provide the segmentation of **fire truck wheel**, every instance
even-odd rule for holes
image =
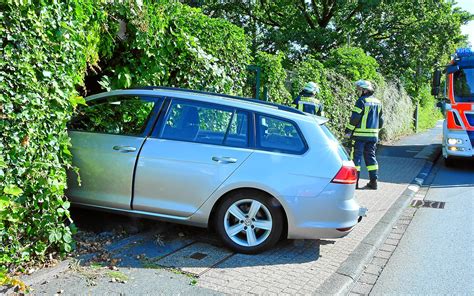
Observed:
[[[446,157],[445,159],[444,157],[444,162],[446,167],[453,167],[455,164],[453,158]]]

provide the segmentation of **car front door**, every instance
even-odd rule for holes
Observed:
[[[79,178],[74,170],[68,170],[68,188],[66,194],[74,203],[122,209],[131,209],[133,175],[138,153],[152,127],[157,111],[160,107],[162,102],[161,98],[145,98],[137,96],[114,96],[94,100],[78,110],[78,115],[73,118],[69,124],[68,128],[72,143],[73,165],[79,169]]]
[[[173,100],[169,105],[168,110],[155,130],[152,137],[147,140],[142,148],[136,170],[133,204],[133,209],[167,215],[187,217],[193,214],[205,201],[251,154],[253,150],[249,148],[250,117],[248,113],[229,107],[183,100]]]

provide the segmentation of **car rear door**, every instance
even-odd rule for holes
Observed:
[[[205,201],[250,155],[253,151],[250,147],[250,135],[251,119],[249,113],[230,107],[184,100],[173,99],[169,105],[168,109],[150,138],[145,143],[140,154],[136,170],[133,204],[133,209],[168,215],[186,217],[192,215]]]
[[[80,109],[77,116],[72,119],[68,127],[72,143],[73,165],[79,169],[80,183],[74,170],[68,171],[68,184],[67,195],[73,202],[83,204],[122,209],[131,209],[133,175],[138,153],[153,125],[162,102],[161,98],[148,98],[137,96],[114,96],[95,100]]]

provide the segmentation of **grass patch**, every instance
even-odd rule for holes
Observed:
[[[98,269],[103,267],[105,266],[101,263],[97,262],[93,262],[90,264],[90,268],[94,269]]]
[[[119,271],[111,271],[107,272],[107,277],[108,275],[111,279],[113,278],[120,281],[127,281],[129,280],[128,276],[123,273]]]

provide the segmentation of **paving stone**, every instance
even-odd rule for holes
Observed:
[[[399,240],[395,239],[386,239],[385,244],[397,246],[399,242]]]
[[[400,234],[403,235],[403,232],[404,234],[407,228],[407,225],[403,224],[397,224],[395,229],[392,230],[392,233],[396,234]]]
[[[373,274],[379,276],[382,271],[383,268],[380,266],[373,264],[369,264],[364,271],[366,273]]]
[[[372,289],[373,287],[373,285],[370,285],[365,283],[357,282],[353,289],[352,290],[353,293],[355,293],[364,295],[368,295]]]
[[[396,248],[396,246],[387,244],[383,244],[380,248],[380,250],[389,252],[393,252]]]
[[[378,265],[376,266],[384,267],[388,261],[389,260],[385,259],[376,257],[374,259],[373,257],[371,264]]]
[[[218,262],[227,257],[232,253],[229,250],[217,247],[204,243],[195,243],[172,254],[156,262],[157,264],[170,267],[179,268],[184,271],[192,274],[199,275]]]
[[[371,284],[369,285],[374,285],[378,278],[378,276],[372,274],[366,273],[364,273],[359,279],[358,281],[364,283]]]
[[[401,218],[403,219],[398,220],[397,224],[403,225],[407,225],[411,223],[412,219],[407,219],[403,217]]]
[[[376,259],[377,258],[389,259],[392,254],[392,252],[380,251],[378,251],[375,255]]]

